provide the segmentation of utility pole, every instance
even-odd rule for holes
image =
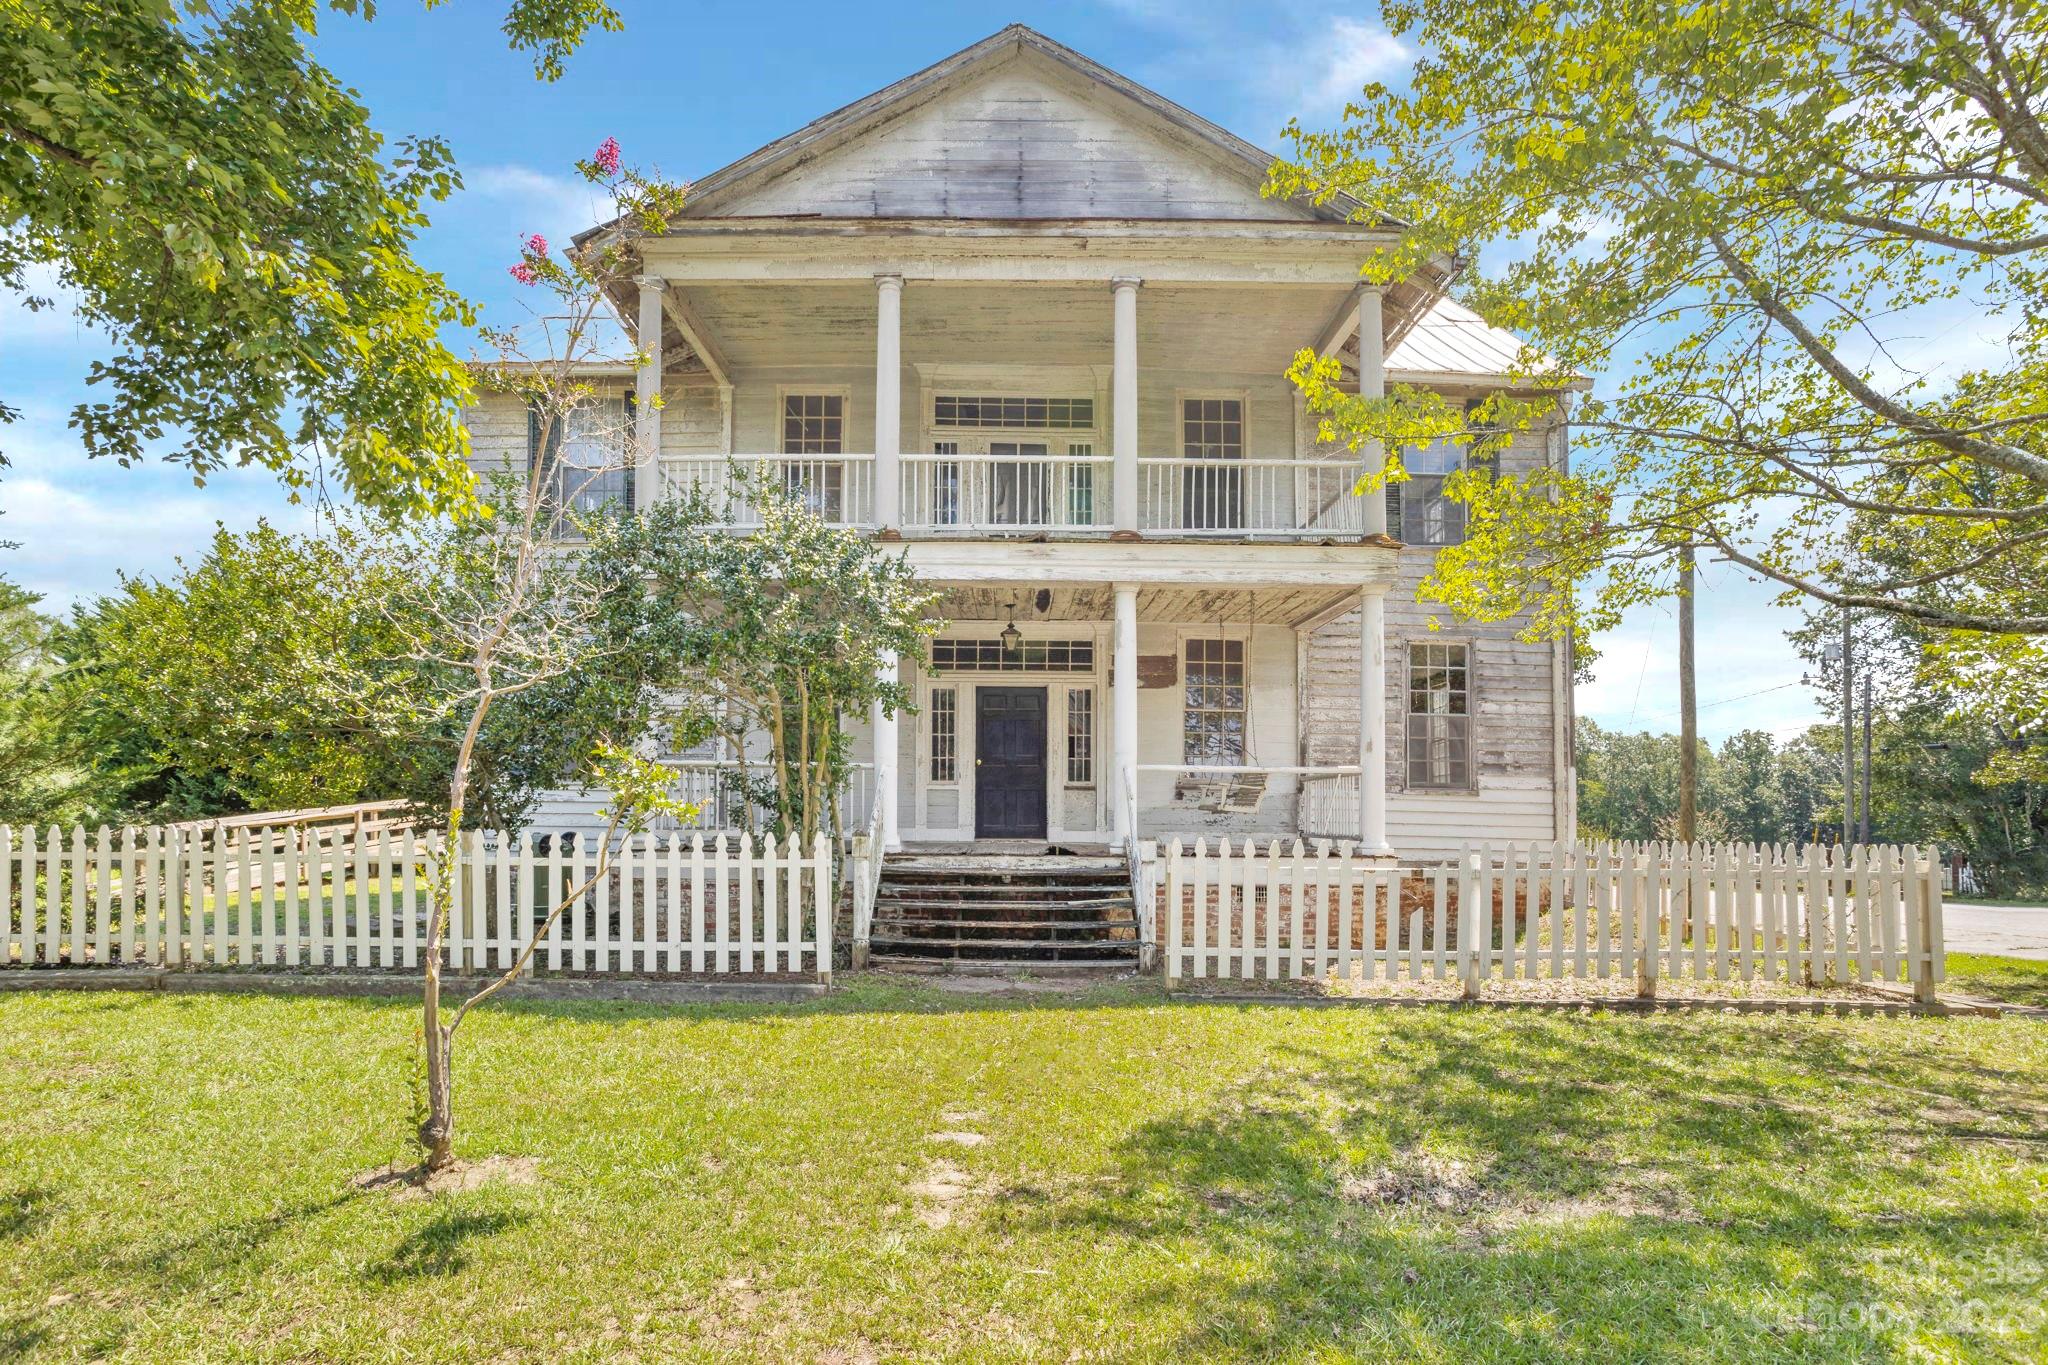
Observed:
[[[1846,846],[1854,841],[1854,815],[1856,804],[1852,617],[1846,606],[1843,610],[1841,652],[1842,672],[1841,679],[1843,719],[1843,768],[1844,796],[1842,816],[1842,842]]]
[[[1678,550],[1679,582],[1679,600],[1678,604],[1681,740],[1679,776],[1678,838],[1681,843],[1691,844],[1696,838],[1697,812],[1697,706],[1696,701],[1694,593],[1695,571],[1694,545],[1688,540]]]
[[[1866,670],[1862,679],[1862,705],[1863,709],[1861,811],[1859,823],[1859,841],[1868,844],[1871,838],[1872,777],[1872,741],[1873,721],[1870,673]]]

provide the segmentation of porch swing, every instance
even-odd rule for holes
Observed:
[[[1244,756],[1248,765],[1244,772],[1224,775],[1208,772],[1183,771],[1177,775],[1174,792],[1175,804],[1191,805],[1210,813],[1232,815],[1256,813],[1266,796],[1269,774],[1256,766],[1251,665],[1251,638],[1255,623],[1255,594],[1248,592],[1244,669]],[[1217,621],[1219,644],[1227,639],[1221,612]]]

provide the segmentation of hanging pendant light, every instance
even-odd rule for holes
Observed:
[[[999,634],[1002,651],[1006,656],[1016,654],[1021,646],[1022,636],[1014,621],[1015,605],[1014,599],[1010,605],[1009,622]]]

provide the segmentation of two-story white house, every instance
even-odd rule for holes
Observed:
[[[1394,227],[1348,203],[1322,207],[1261,195],[1271,157],[1206,120],[1027,28],[1015,25],[696,181],[682,220],[644,247],[637,297],[617,300],[650,363],[633,377],[647,458],[631,482],[640,501],[762,467],[830,519],[895,545],[942,594],[943,627],[926,658],[898,662],[919,699],[915,715],[873,717],[858,738],[873,759],[853,814],[875,801],[888,848],[1119,848],[1126,835],[1329,835],[1411,859],[1438,857],[1466,838],[1551,839],[1573,831],[1571,668],[1562,648],[1517,642],[1511,626],[1432,628],[1415,586],[1463,524],[1427,451],[1409,455],[1415,478],[1376,497],[1357,496],[1358,456],[1324,448],[1284,370],[1303,347],[1338,355],[1365,393],[1396,380],[1474,397],[1503,384],[1520,344],[1447,299],[1442,276],[1362,286],[1360,262]],[[487,404],[471,422],[480,457],[527,458],[524,413]],[[1513,447],[1510,466],[1564,459],[1562,427]],[[545,814],[567,820],[578,798],[566,793]]]

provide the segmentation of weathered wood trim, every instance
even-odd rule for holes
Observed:
[[[1279,543],[1055,542],[920,540],[906,543],[903,554],[922,577],[936,581],[1097,583],[1111,580],[1180,586],[1199,581],[1221,587],[1306,587],[1357,588],[1376,583],[1392,583],[1398,566],[1398,550],[1356,545],[1329,546]]]
[[[670,319],[716,383],[728,387],[733,383],[732,371],[712,331],[701,319],[679,290],[671,288],[665,292],[664,307]]]
[[[1220,166],[1232,166],[1254,191],[1262,184],[1274,157],[1212,122],[1023,25],[1013,24],[985,39],[825,115],[700,179],[693,202],[703,212],[751,186],[773,179],[1000,66],[1022,58],[1037,59],[1076,78],[1083,88],[1117,97],[1155,131]],[[1291,206],[1305,218],[1344,221],[1365,207],[1347,195],[1324,206],[1296,200]]]

